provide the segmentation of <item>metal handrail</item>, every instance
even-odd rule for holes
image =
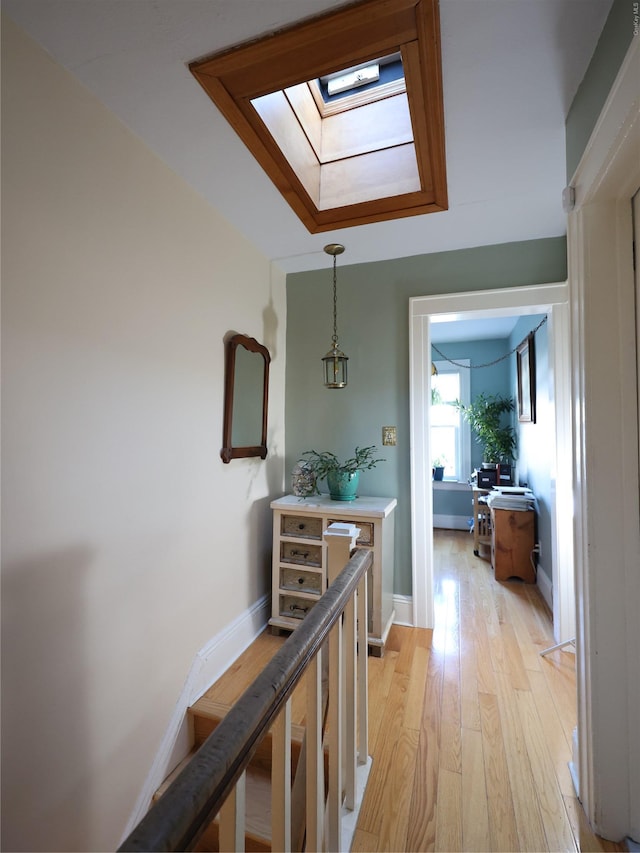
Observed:
[[[255,680],[246,690],[155,805],[149,811],[118,849],[124,853],[130,851],[185,851],[193,849],[200,836],[218,812],[239,778],[249,764],[262,738],[301,678],[307,666],[319,651],[356,589],[361,578],[373,562],[372,551],[362,549],[355,552],[343,570]]]

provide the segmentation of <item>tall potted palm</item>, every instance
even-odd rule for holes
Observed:
[[[516,408],[513,398],[496,395],[487,395],[481,392],[471,404],[465,406],[458,399],[454,404],[470,425],[475,435],[476,440],[483,446],[483,465],[492,466],[501,463],[510,463],[515,459],[517,442],[515,430],[506,417]]]

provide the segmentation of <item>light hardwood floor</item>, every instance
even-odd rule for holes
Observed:
[[[369,657],[370,707],[370,751],[373,763],[352,846],[353,851],[614,851],[627,848],[595,837],[574,794],[568,767],[572,731],[575,725],[575,654],[560,649],[542,659],[540,651],[554,644],[550,614],[536,587],[516,581],[496,583],[489,562],[474,556],[469,533],[435,530],[436,587],[434,631],[393,626],[383,658]],[[246,653],[209,693],[211,700],[233,702],[248,664]],[[264,661],[282,641],[265,633],[254,651]],[[303,723],[303,704],[294,701],[293,721]]]

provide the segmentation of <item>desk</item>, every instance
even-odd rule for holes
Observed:
[[[473,500],[473,521],[474,555],[483,557],[488,560],[491,547],[491,535],[492,531],[491,516],[489,509],[486,503],[480,502],[480,498],[489,494],[490,490],[472,486]],[[486,555],[480,553],[481,546],[487,549]]]

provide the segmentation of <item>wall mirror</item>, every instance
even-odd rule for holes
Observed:
[[[228,463],[232,459],[256,456],[265,459],[267,454],[266,438],[267,433],[268,385],[270,355],[268,349],[253,338],[240,334],[232,334],[225,339],[225,388],[223,434],[223,446],[220,452],[223,462]]]

